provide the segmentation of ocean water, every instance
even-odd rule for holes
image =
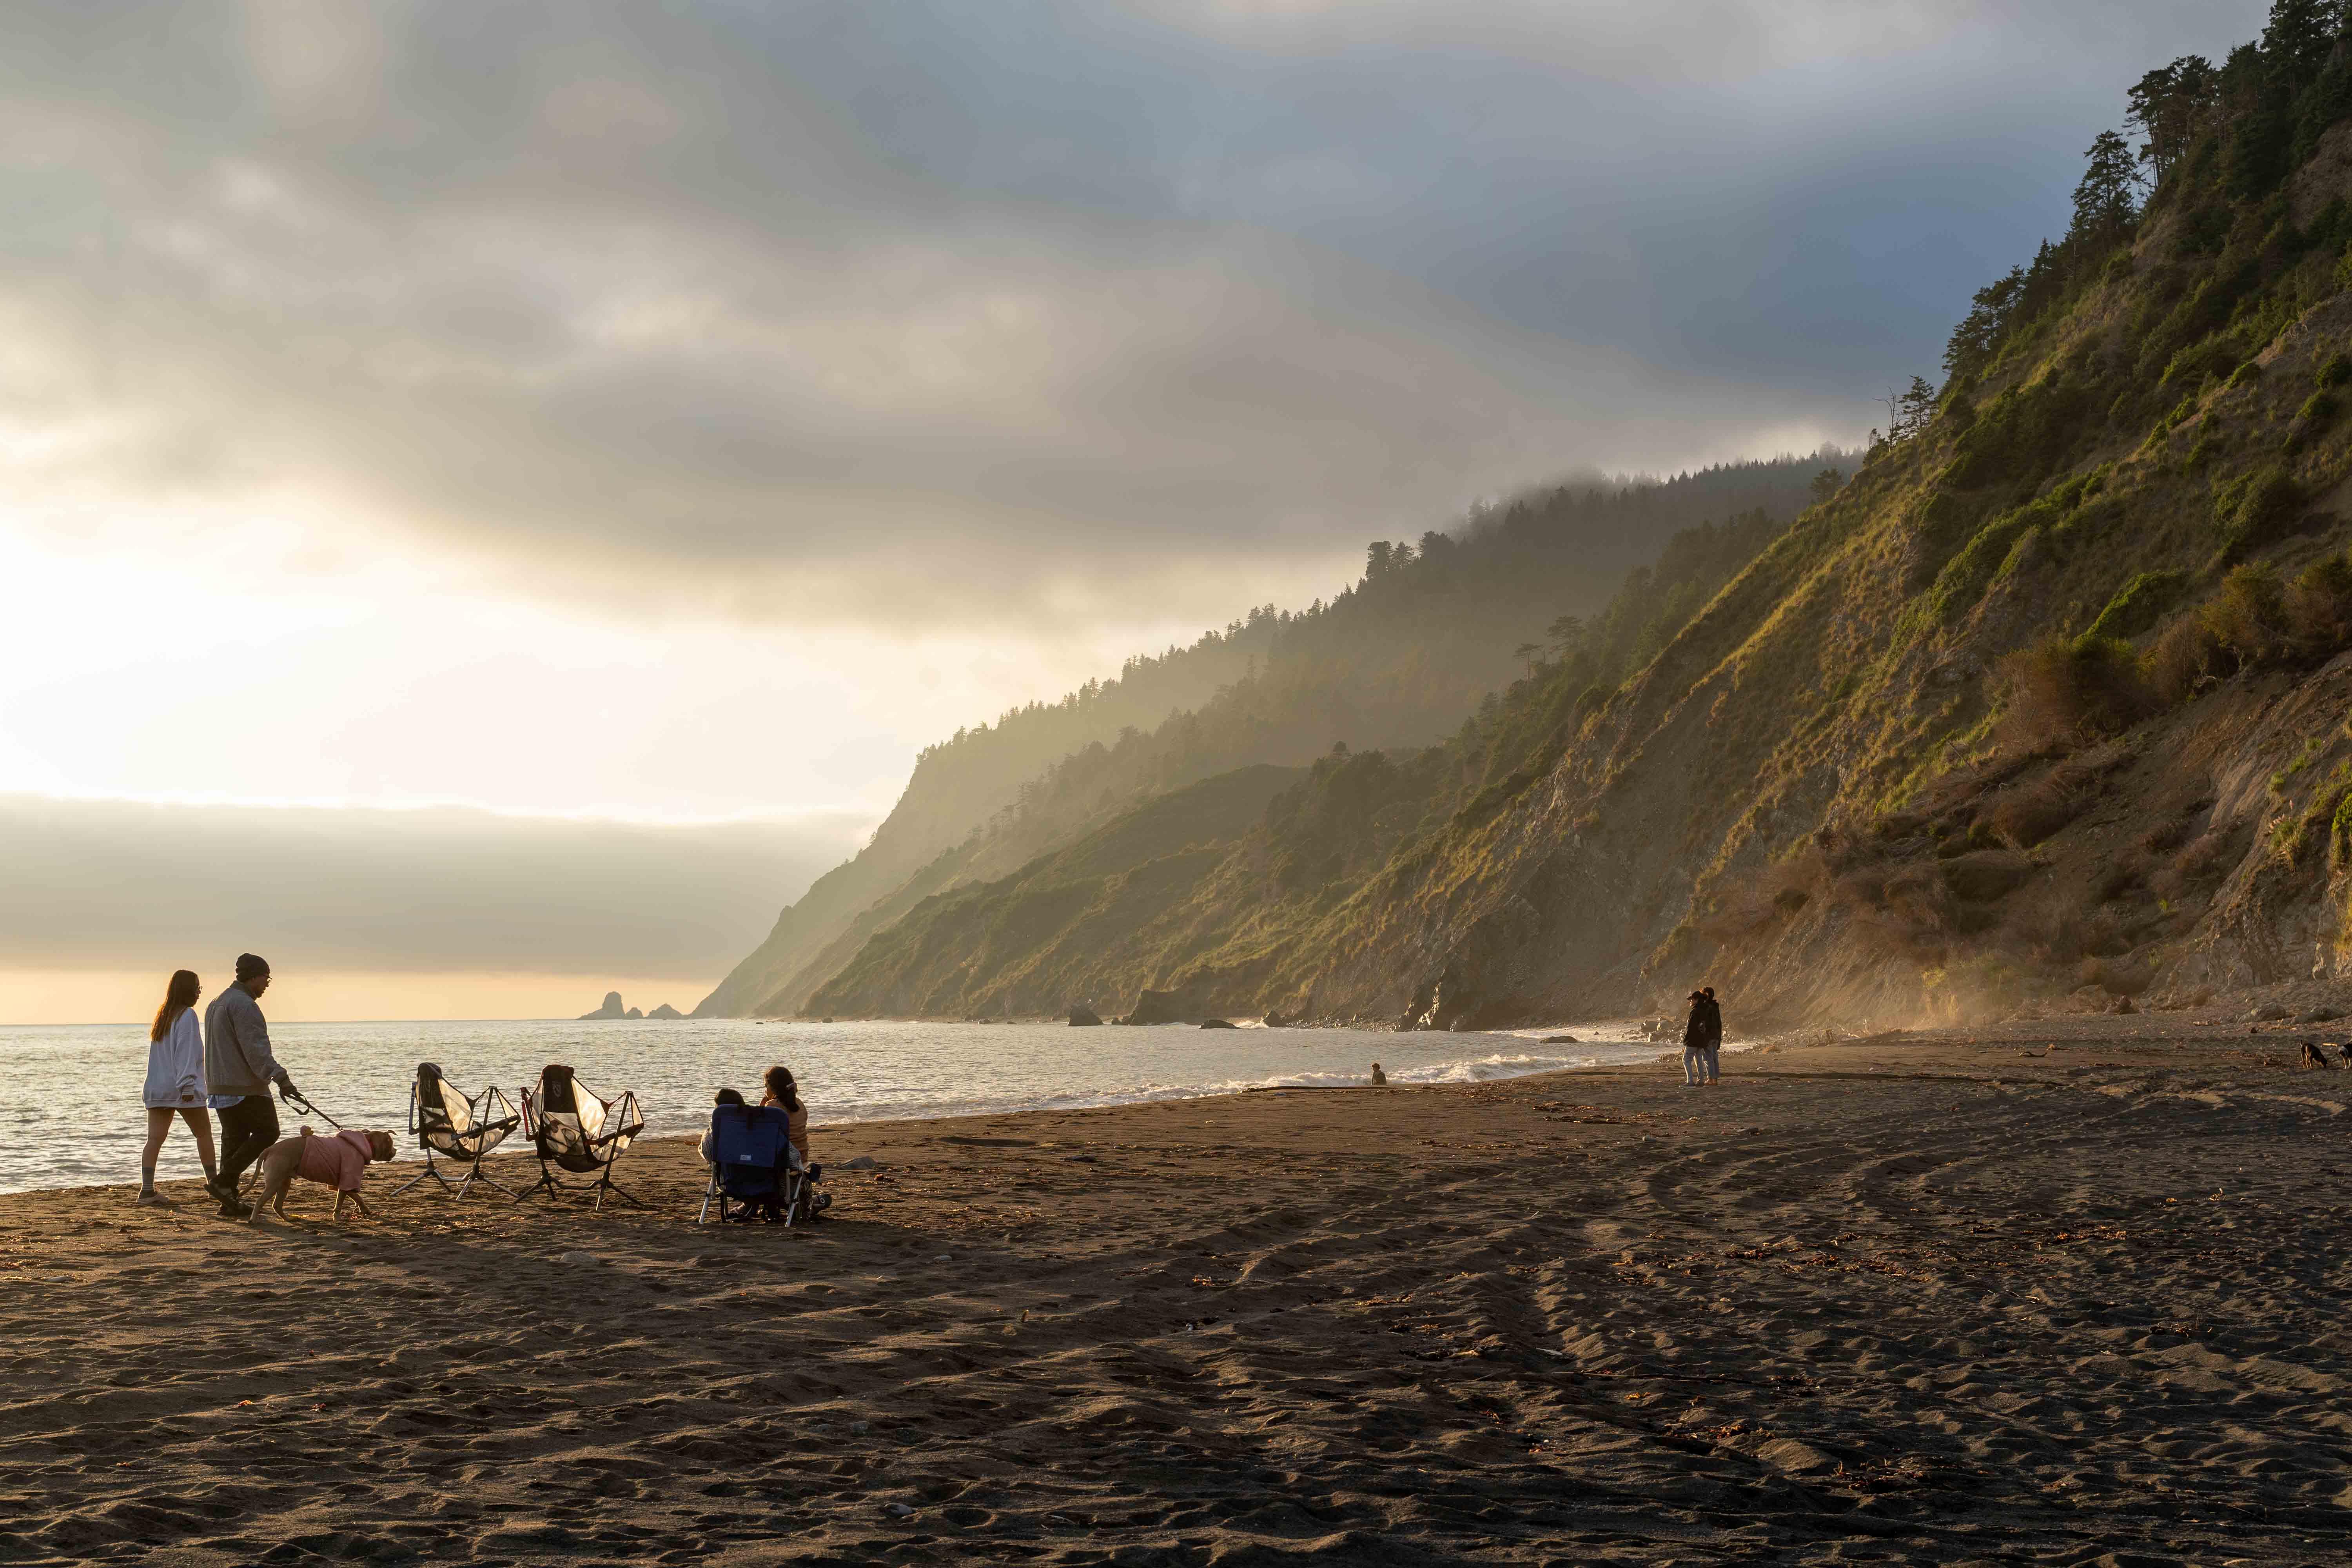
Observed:
[[[404,1129],[415,1064],[431,1059],[468,1093],[494,1081],[516,1100],[546,1062],[566,1062],[599,1093],[635,1089],[651,1134],[694,1132],[706,1125],[714,1089],[731,1085],[756,1101],[763,1069],[781,1061],[795,1072],[814,1125],[1100,1105],[1233,1092],[1254,1087],[1363,1084],[1375,1059],[1395,1083],[1463,1082],[1658,1057],[1662,1047],[1634,1039],[1631,1022],[1577,1025],[1513,1033],[1406,1034],[1341,1029],[1145,1027],[903,1022],[761,1023],[742,1019],[276,1024],[270,1032],[279,1058],[314,1106],[347,1127],[394,1129],[405,1160],[417,1155]],[[0,1026],[0,1052],[13,1091],[0,1101],[0,1192],[134,1182],[145,1117],[140,1100],[149,1048],[142,1026]],[[158,1170],[164,1180],[201,1174],[192,1138],[176,1124]],[[1572,1032],[1577,1044],[1541,1044],[1542,1036]],[[281,1106],[280,1121],[290,1134],[300,1116]]]

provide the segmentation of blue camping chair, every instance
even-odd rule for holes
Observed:
[[[715,1199],[720,1221],[747,1220],[759,1212],[791,1226],[807,1181],[806,1167],[790,1141],[788,1117],[781,1108],[723,1105],[714,1108],[710,1122],[711,1173],[697,1224],[705,1223]]]

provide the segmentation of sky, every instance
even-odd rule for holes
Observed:
[[[583,1011],[623,980],[686,1006],[889,806],[919,747],[1267,602],[1299,605],[1344,584],[1370,538],[1412,536],[1485,500],[1576,469],[1659,471],[1857,438],[1886,385],[1927,374],[1969,293],[2061,227],[2084,151],[2145,68],[2257,33],[2260,0],[1191,0],[612,3],[22,0],[0,15],[0,1024],[141,1016],[171,966],[221,973],[236,952],[276,940],[282,1016],[508,1016]],[[480,892],[490,864],[500,917],[445,942],[403,929]]]

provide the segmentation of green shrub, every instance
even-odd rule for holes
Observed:
[[[2158,386],[2181,385],[2191,389],[2181,405],[2184,411],[2192,406],[2198,396],[2194,390],[2210,377],[2216,378],[2231,374],[2241,362],[2237,345],[2225,334],[2216,333],[2179,351],[2168,362],[2159,379]]]
[[[2229,574],[2219,595],[2200,611],[2199,617],[2217,645],[2244,668],[2284,662],[2294,654],[2294,632],[2287,616],[2285,589],[2275,569],[2265,563],[2238,566]]]
[[[2121,639],[2086,635],[2074,639],[2053,637],[2007,657],[1998,668],[2007,696],[1999,728],[2003,742],[2015,751],[2035,751],[2050,744],[2117,732],[2147,718],[2158,705],[2131,647]]]
[[[2216,518],[2221,527],[2225,559],[2261,546],[2288,533],[2305,501],[2301,488],[2282,467],[2273,464],[2247,474],[2223,487],[2216,498]]]
[[[2017,541],[2032,526],[2032,508],[2018,508],[1999,516],[1985,525],[1938,573],[1929,595],[1930,611],[1937,618],[1948,622],[1976,605]]]
[[[2179,224],[2175,247],[2175,256],[2182,259],[2220,254],[2227,244],[2233,215],[2228,205],[2220,202],[2211,202],[2187,216]]]
[[[2261,379],[2264,374],[2261,366],[2254,361],[2249,360],[2238,365],[2229,377],[2225,386],[2233,389],[2253,384]]]
[[[1916,535],[1917,556],[1908,590],[1915,593],[1933,583],[1954,552],[1969,539],[1981,521],[1984,510],[1983,498],[1969,499],[1940,486],[1919,510]]]
[[[2138,573],[2114,595],[2084,635],[2095,638],[2128,638],[2145,633],[2178,600],[2188,581],[2187,574],[2178,569]]]
[[[2334,354],[2320,365],[2315,374],[2315,384],[2322,390],[2336,388],[2352,380],[2352,359],[2340,352]]]
[[[2192,382],[2211,367],[2211,358],[2227,355],[2221,368],[2234,364],[2242,355],[2235,345],[2217,338],[2240,300],[2261,281],[2260,265],[2250,258],[2234,265],[2225,264],[2177,305],[2155,331],[2147,335],[2139,363],[2143,375],[2152,373],[2154,365],[2167,365],[2162,380],[2168,382],[2185,375]],[[2184,363],[2179,352],[2194,343],[2205,357]]]
[[[1983,406],[1976,421],[1956,440],[1954,459],[1945,471],[1948,480],[1961,489],[1974,489],[1996,482],[2032,481],[2058,465],[2074,441],[2082,437],[2089,391],[2065,379],[2054,376],[2027,386],[2010,388]]]
[[[2143,671],[2158,701],[2175,706],[2193,699],[2207,684],[2227,673],[2230,660],[2199,614],[2189,614],[2176,620],[2158,637],[2143,665]]]
[[[2340,244],[2348,230],[2352,230],[2352,207],[2339,195],[2331,199],[2304,232],[2303,238],[2307,245],[2331,249]]]
[[[2336,553],[2314,563],[2301,573],[2284,593],[2284,611],[2288,629],[2303,658],[2316,661],[2328,659],[2352,644],[2352,560]]]
[[[2340,410],[2338,399],[2333,392],[2323,390],[2315,393],[2302,405],[2290,429],[2284,448],[2289,454],[2299,453],[2318,438],[2334,421]]]

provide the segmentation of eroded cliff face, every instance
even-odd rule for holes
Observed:
[[[2352,686],[2328,606],[2296,600],[2298,574],[2340,577],[2347,423],[2326,405],[2352,335],[2352,303],[2330,279],[2299,300],[2292,256],[2276,259],[2274,329],[2213,374],[2137,395],[2149,317],[2196,283],[2179,277],[2177,223],[2158,222],[2042,339],[1910,439],[1883,451],[1836,501],[1808,515],[1588,723],[1551,771],[1488,822],[1454,825],[1412,864],[1394,867],[1279,986],[1311,988],[1328,1012],[1389,1016],[1424,1026],[1497,1024],[1661,1006],[1703,978],[1738,996],[1747,1016],[1885,1022],[2037,1005],[2102,1005],[2333,974],[2341,957]],[[2128,651],[2179,664],[2192,633],[2229,643],[2127,724],[2073,724],[2015,711],[2047,695],[2017,689],[2011,656],[2111,626],[2155,582],[2180,606],[2138,628]],[[2003,401],[2044,408],[2032,455],[2008,461],[1980,433]],[[2283,500],[2250,528],[2247,499],[2266,484]]]

